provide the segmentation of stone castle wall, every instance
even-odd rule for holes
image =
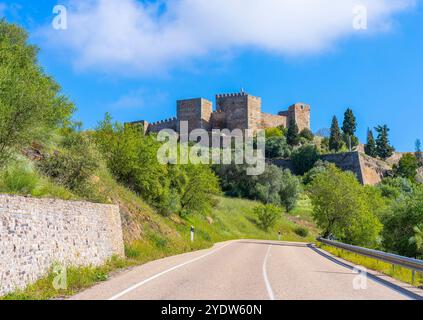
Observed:
[[[170,118],[172,119],[168,119],[153,123],[144,125],[145,130],[149,132],[157,133],[165,129],[170,129],[176,131],[177,131],[178,122],[177,118]]]
[[[281,127],[279,126],[287,127],[287,117],[283,116],[269,114],[265,113],[261,113],[261,126],[259,129],[272,128]]]
[[[320,158],[321,160],[335,164],[339,168],[344,171],[349,171],[354,173],[361,184],[368,185],[374,185],[380,183],[384,177],[388,175],[392,168],[388,163],[368,156],[359,152],[347,152],[343,153],[322,155]],[[293,171],[293,165],[291,160],[283,159],[273,159],[268,162],[279,167]]]
[[[115,255],[124,256],[124,248],[120,214],[118,206],[47,199],[36,199],[17,196],[0,195],[0,296],[16,290],[24,288],[46,274],[54,264],[58,263],[64,266],[99,266]]]

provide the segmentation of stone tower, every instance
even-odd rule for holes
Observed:
[[[188,121],[189,131],[190,132],[196,129],[204,129],[209,131],[212,128],[210,123],[213,110],[213,106],[212,102],[202,98],[197,98],[195,99],[181,100],[177,101],[177,106],[178,132],[179,130],[179,122],[184,121]]]
[[[310,105],[309,105],[302,103],[297,103],[289,107],[288,111],[284,111],[279,113],[279,115],[283,116],[287,116],[287,125],[289,126],[290,122],[294,119],[300,131],[300,132],[305,129],[310,129],[311,125],[310,120],[310,113],[311,109]]]
[[[257,130],[261,120],[261,98],[255,97],[243,92],[240,93],[216,95],[217,112],[225,113],[225,118],[226,128],[230,130],[239,129],[250,129]]]

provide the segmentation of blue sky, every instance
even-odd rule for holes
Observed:
[[[413,151],[416,138],[423,139],[423,58],[423,9],[420,1],[402,0],[363,0],[358,3],[368,9],[368,25],[366,30],[352,29],[353,7],[358,1],[345,0],[335,5],[329,0],[314,0],[311,10],[307,5],[311,0],[282,1],[266,0],[218,0],[214,1],[194,0],[155,1],[117,0],[58,1],[0,0],[0,13],[9,21],[21,24],[31,32],[31,41],[41,47],[40,62],[48,73],[53,75],[78,108],[75,118],[83,121],[86,128],[94,127],[107,111],[118,121],[133,121],[142,119],[153,121],[175,116],[175,101],[182,98],[205,97],[213,101],[216,93],[236,92],[242,89],[263,99],[263,112],[277,113],[295,102],[304,102],[312,105],[312,127],[314,131],[329,126],[333,115],[337,115],[341,122],[344,110],[351,106],[358,118],[358,136],[364,141],[367,128],[386,123],[391,129],[391,141],[399,151]],[[68,25],[66,30],[54,30],[50,24],[54,17],[52,10],[57,3],[64,4],[67,9]]]

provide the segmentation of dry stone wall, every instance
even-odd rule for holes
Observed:
[[[17,196],[0,195],[0,296],[16,290],[21,289],[34,282],[48,272],[54,264],[58,263],[63,266],[99,266],[115,255],[124,256],[124,248],[120,213],[118,206],[47,199],[36,199]]]

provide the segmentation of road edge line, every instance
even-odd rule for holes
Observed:
[[[178,265],[166,270],[159,273],[136,284],[115,295],[108,299],[109,301],[116,300],[127,294],[140,287],[166,274],[173,271],[183,267],[187,265],[202,259],[213,254],[230,245],[236,242],[237,241],[231,241],[231,242],[224,245],[206,254]]]
[[[267,273],[267,267],[266,267],[272,245],[269,245],[265,258],[263,262],[263,268],[262,266],[263,276],[267,292],[270,300],[275,300],[275,296],[269,281]]]

